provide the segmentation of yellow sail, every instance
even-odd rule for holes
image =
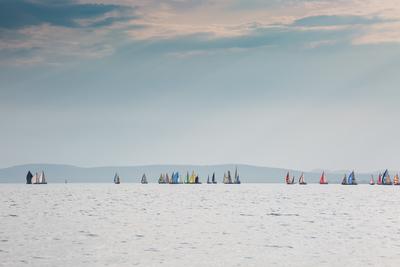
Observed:
[[[189,183],[194,184],[195,182],[196,175],[195,174],[193,170],[189,180]]]

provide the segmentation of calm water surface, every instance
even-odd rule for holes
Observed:
[[[1,184],[0,189],[0,266],[308,266],[400,266],[400,187],[359,185],[359,186],[322,185],[292,186],[272,184],[212,185],[104,184],[65,184],[27,185]]]

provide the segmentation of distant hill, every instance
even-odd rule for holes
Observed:
[[[33,173],[43,170],[49,183],[64,183],[65,179],[74,183],[99,182],[112,183],[115,172],[119,173],[122,182],[128,182],[135,183],[139,182],[143,173],[146,173],[149,182],[157,182],[159,175],[167,172],[170,174],[174,171],[178,171],[182,175],[186,175],[187,171],[191,172],[193,170],[198,173],[202,182],[207,181],[207,175],[211,175],[215,171],[218,182],[221,182],[224,172],[230,170],[233,176],[236,165],[243,183],[282,183],[287,172],[296,177],[300,177],[301,171],[287,169],[255,166],[239,164],[209,165],[157,165],[135,166],[117,166],[101,167],[85,168],[68,165],[48,164],[30,164],[28,165],[21,165],[0,169],[0,183],[25,183],[25,176],[29,170]],[[329,183],[340,183],[345,171],[339,172],[326,172]],[[313,171],[315,172],[304,172],[307,183],[318,183],[321,172]],[[359,183],[368,183],[371,174],[366,174],[356,173],[356,177]]]

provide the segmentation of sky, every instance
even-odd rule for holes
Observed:
[[[400,8],[397,0],[242,0],[131,0],[1,0],[0,9],[0,167],[31,163],[60,163],[87,167],[94,166],[159,164],[208,164],[237,163],[307,170],[313,169],[372,171],[386,169],[400,169],[398,157],[400,123],[399,119],[400,81]]]

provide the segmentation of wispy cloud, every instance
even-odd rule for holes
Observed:
[[[21,0],[5,0],[0,2],[0,28],[16,29],[28,26],[32,26],[44,24],[48,24],[56,26],[71,27],[96,26],[96,24],[107,23],[109,24],[113,20],[108,17],[96,22],[95,24],[83,25],[79,23],[80,19],[88,20],[89,19],[98,19],[107,14],[113,12],[119,13],[118,15],[124,14],[123,18],[130,18],[126,14],[126,10],[131,8],[126,6],[99,4],[81,4],[70,1],[63,0],[59,1],[43,1]],[[116,21],[120,18],[112,18]]]
[[[210,0],[168,0],[164,1],[150,0],[17,0],[5,0],[0,3],[0,59],[16,57],[16,62],[28,62],[30,57],[55,62],[66,57],[72,60],[77,56],[85,58],[100,57],[110,55],[120,46],[128,43],[132,46],[143,43],[156,51],[165,51],[171,55],[197,56],[207,51],[245,49],[274,46],[289,47],[295,44],[300,48],[311,49],[338,44],[356,45],[375,44],[390,42],[398,43],[399,37],[398,22],[400,18],[400,8],[395,0],[367,0],[363,1],[325,0],[277,0],[269,1],[251,0],[247,1],[231,0],[214,1]]]
[[[311,16],[298,19],[294,21],[293,26],[305,26],[310,27],[317,26],[329,26],[350,25],[366,25],[378,23],[385,21],[381,18],[375,17],[357,16],[345,15],[322,15],[320,16]]]
[[[112,54],[116,44],[111,35],[115,35],[112,30],[127,22],[138,18],[134,6],[128,6],[113,4],[81,3],[71,0],[60,0],[56,1],[50,0],[41,1],[31,0],[5,0],[0,3],[0,64],[5,65],[30,65],[37,63],[53,64],[72,61],[78,58],[97,58]]]

